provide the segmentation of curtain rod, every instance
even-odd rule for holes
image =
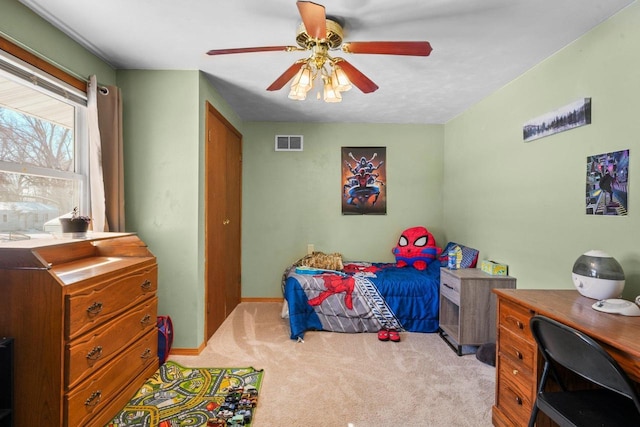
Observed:
[[[86,86],[88,82],[87,78],[83,77],[39,53],[13,38],[5,33],[0,31],[0,49],[27,63],[32,66],[65,82],[73,87],[86,93]]]
[[[30,48],[4,32],[0,31],[0,48],[12,55],[43,71],[53,75],[68,84],[86,93],[86,88],[81,87],[80,81],[87,86],[90,80],[74,72]],[[105,85],[101,85],[98,81],[98,89],[101,94],[105,95],[109,94],[109,88]],[[67,75],[62,77],[51,72],[50,66]],[[49,66],[44,69],[38,62],[42,61]],[[72,78],[76,81],[68,81],[67,76]]]

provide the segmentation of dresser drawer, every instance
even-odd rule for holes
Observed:
[[[65,360],[66,366],[66,375],[65,382],[67,390],[72,388],[81,381],[103,366],[150,330],[156,328],[157,306],[157,297],[133,308],[112,321],[102,325],[89,333],[71,342],[66,348]]]
[[[525,340],[533,342],[533,337],[530,330],[529,324],[530,318],[534,315],[528,309],[514,304],[501,298],[499,301],[499,317],[498,322],[500,326]]]
[[[65,331],[67,339],[73,339],[94,328],[116,315],[154,295],[157,288],[157,265],[135,271],[109,281],[102,282],[66,296],[65,319]]]
[[[499,370],[498,374],[500,379],[498,383],[496,399],[496,406],[503,412],[508,415],[508,417],[515,425],[522,426],[527,425],[536,391],[531,388],[535,387],[535,383],[522,376],[513,373],[514,367],[505,362],[505,358],[501,358],[498,362]]]
[[[144,369],[153,363],[157,364],[157,332],[153,330],[132,345],[120,356],[109,363],[93,375],[73,389],[65,397],[65,411],[67,421],[66,425],[70,427],[89,425],[91,418],[98,414],[110,401],[118,397],[121,390]]]
[[[500,330],[499,353],[503,356],[511,359],[518,369],[523,370],[533,371],[535,362],[534,357],[537,350],[535,343],[529,340],[526,340],[500,325]]]
[[[460,304],[460,280],[445,273],[441,273],[440,282],[440,293],[451,301],[458,305]]]

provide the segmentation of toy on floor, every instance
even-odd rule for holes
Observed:
[[[417,226],[405,230],[400,237],[397,245],[392,251],[396,259],[396,265],[399,267],[411,266],[419,270],[425,270],[430,263],[438,258],[442,248],[437,247],[434,237],[425,227]]]
[[[215,417],[209,419],[206,425],[208,427],[219,427],[242,426],[249,425],[252,420],[252,411],[255,407],[257,403],[258,392],[256,388],[250,385],[245,386],[233,387],[227,391],[224,403],[217,409]]]

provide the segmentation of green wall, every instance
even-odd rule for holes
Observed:
[[[636,149],[640,135],[640,78],[640,5],[634,4],[445,125],[445,144],[444,225],[448,239],[463,242],[480,250],[482,258],[494,259],[508,264],[519,288],[572,288],[571,269],[578,256],[589,249],[601,249],[615,257],[625,269],[627,280],[624,296],[631,299],[640,293],[640,248],[639,243],[640,213],[635,190],[640,186],[640,153]],[[586,156],[616,151],[630,148],[629,215],[620,217],[586,216],[585,209]],[[527,143],[523,142],[522,127],[525,122],[584,97],[592,97],[592,124]]]
[[[123,119],[125,183],[125,205],[126,229],[137,232],[149,246],[159,262],[158,280],[159,314],[170,314],[177,329],[175,346],[196,346],[203,338],[203,305],[200,297],[203,279],[199,272],[198,236],[199,232],[198,210],[199,136],[198,71],[131,71],[119,70],[117,80],[123,96]]]
[[[242,275],[243,297],[282,297],[280,281],[283,269],[306,254],[308,244],[313,244],[316,251],[343,253],[344,259],[389,262],[395,261],[391,252],[403,230],[414,225],[424,225],[433,233],[438,243],[442,242],[443,126],[433,125],[348,124],[245,123],[244,132],[243,171]],[[342,146],[386,146],[388,215],[342,216],[341,211],[341,150]],[[277,134],[304,135],[304,152],[275,152],[274,139]]]

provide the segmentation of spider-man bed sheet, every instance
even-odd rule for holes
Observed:
[[[292,339],[301,339],[307,330],[322,330],[338,332],[376,332],[384,327],[413,332],[436,332],[439,326],[438,319],[440,271],[440,263],[434,262],[422,271],[409,267],[399,268],[395,264],[367,263],[358,262],[344,264],[344,273],[340,274],[325,272],[318,274],[298,273],[294,265],[285,271],[283,283],[283,292],[288,311]]]

